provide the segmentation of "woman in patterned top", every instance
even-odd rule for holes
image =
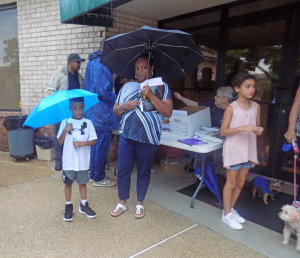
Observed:
[[[148,60],[147,56],[141,56],[136,60],[135,67],[135,75],[137,82],[132,81],[124,84],[119,93],[113,109],[114,114],[121,117],[121,124],[119,145],[118,154],[118,173],[117,177],[118,189],[118,196],[120,200],[116,207],[111,213],[112,217],[117,217],[128,209],[128,203],[131,178],[131,174],[136,161],[137,163],[137,200],[135,214],[135,218],[144,218],[144,209],[143,202],[149,186],[152,164],[157,148],[160,143],[161,129],[161,116],[171,117],[173,107],[173,103],[171,97],[171,91],[166,83],[160,87],[164,87],[164,92],[161,100],[152,91],[149,86],[144,86],[142,92],[140,88],[140,83],[148,79],[152,78],[153,70],[154,69],[152,60],[149,60],[149,68],[148,65]],[[141,94],[150,101],[156,110],[149,112],[142,112],[139,105],[139,99]]]

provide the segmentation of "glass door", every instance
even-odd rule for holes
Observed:
[[[260,104],[261,108],[261,122],[265,130],[264,134],[258,138],[258,154],[260,165],[267,167],[268,163],[270,136],[270,117],[272,112],[271,105],[273,96],[272,91],[276,88],[279,81],[280,65],[286,22],[284,18],[274,20],[265,22],[261,21],[260,17],[253,23],[249,22],[245,22],[242,17],[234,23],[230,23],[227,49],[226,54],[224,85],[231,85],[233,76],[240,72],[247,72],[254,75],[257,79],[257,91],[253,100]]]

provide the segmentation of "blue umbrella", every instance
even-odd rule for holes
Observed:
[[[23,126],[27,126],[31,127],[35,129],[39,127],[51,124],[60,123],[63,119],[67,119],[72,116],[72,112],[69,108],[70,102],[69,104],[70,99],[80,97],[84,97],[84,101],[85,107],[84,111],[88,110],[91,107],[99,102],[98,95],[85,90],[79,89],[72,90],[63,90],[56,92],[52,95],[45,97],[32,111],[28,116],[23,125]]]

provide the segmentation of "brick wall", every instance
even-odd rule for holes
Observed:
[[[23,113],[29,113],[36,104],[46,95],[45,90],[51,74],[59,67],[66,65],[66,60],[69,53],[76,52],[83,58],[87,59],[88,54],[98,49],[105,35],[105,27],[99,27],[65,24],[61,24],[60,19],[59,0],[17,0],[18,20],[19,48],[20,74],[22,110]],[[86,63],[83,63],[80,73],[84,73]]]
[[[46,94],[45,90],[49,79],[52,73],[58,68],[67,64],[66,60],[69,53],[74,52],[78,53],[81,57],[87,59],[89,53],[93,52],[99,48],[104,39],[119,33],[122,33],[137,29],[144,25],[157,26],[157,21],[145,18],[137,17],[124,13],[114,11],[114,27],[110,28],[65,24],[61,24],[60,19],[59,0],[0,0],[0,5],[17,2],[18,22],[19,60],[20,68],[20,91],[22,106],[22,113],[27,114],[33,109]],[[0,150],[7,150],[7,142],[5,142],[5,132],[0,119]],[[39,134],[49,135],[53,135],[53,125],[39,130]],[[84,74],[86,63],[83,63],[80,72]],[[1,114],[12,115],[16,113],[0,113],[1,120]]]
[[[106,28],[106,32],[105,37],[107,38],[115,35],[120,33],[124,33],[136,30],[145,25],[147,25],[153,27],[157,27],[157,25],[158,21],[149,18],[133,16],[133,15],[116,11],[113,11],[113,22],[114,20],[113,28]]]

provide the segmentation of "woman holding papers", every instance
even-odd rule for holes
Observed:
[[[222,87],[218,88],[217,93],[214,100],[206,102],[201,102],[199,103],[195,101],[188,99],[184,97],[179,93],[178,92],[174,92],[174,96],[188,106],[205,106],[210,107],[211,121],[212,127],[220,127],[223,119],[224,112],[227,107],[231,102],[233,91],[234,90],[230,87]]]
[[[128,209],[128,203],[131,178],[131,174],[136,161],[137,163],[137,200],[134,218],[142,218],[145,216],[143,202],[149,186],[152,164],[157,148],[160,143],[161,127],[161,116],[165,116],[170,117],[173,109],[173,103],[171,99],[171,92],[167,84],[161,81],[161,78],[152,79],[153,69],[153,64],[151,60],[148,60],[148,56],[140,56],[135,63],[135,76],[138,82],[127,82],[121,89],[119,93],[113,109],[114,114],[121,117],[120,136],[118,154],[118,173],[117,177],[119,202],[116,207],[111,213],[112,217],[117,217]],[[149,105],[154,111],[147,112]],[[159,86],[160,90],[154,90]]]

